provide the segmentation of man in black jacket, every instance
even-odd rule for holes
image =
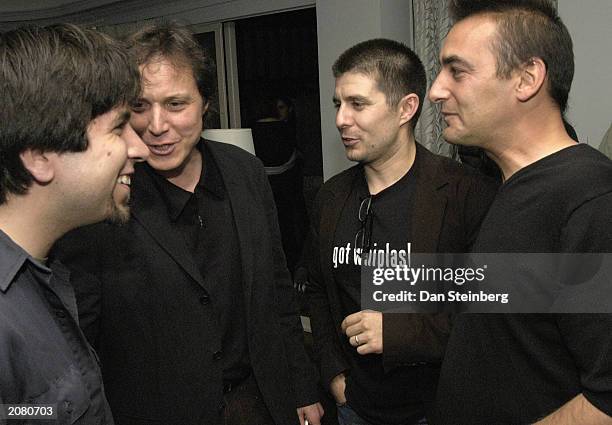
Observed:
[[[421,108],[426,87],[425,72],[419,59],[409,48],[393,40],[375,39],[355,45],[342,54],[333,66],[336,82],[334,100],[337,109],[336,122],[348,159],[359,163],[327,181],[318,195],[312,228],[309,273],[312,329],[324,387],[330,390],[338,405],[338,418],[341,424],[406,424],[425,423],[434,397],[439,369],[450,327],[448,314],[390,314],[362,310],[361,302],[361,260],[391,249],[403,257],[413,252],[467,252],[493,196],[493,190],[478,175],[450,159],[433,155],[415,141],[414,130]]]
[[[313,370],[303,348],[302,331],[282,250],[272,195],[260,161],[235,146],[201,140],[202,122],[212,95],[214,68],[190,33],[183,27],[170,24],[142,29],[129,40],[140,67],[144,92],[131,106],[132,124],[149,149],[149,161],[135,170],[132,216],[126,226],[96,226],[74,234],[59,247],[72,264],[94,274],[97,280],[84,275],[76,282],[82,325],[99,350],[110,404],[118,424],[299,424],[305,420],[318,425],[322,411],[317,401]]]

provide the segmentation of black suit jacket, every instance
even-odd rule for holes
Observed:
[[[475,239],[479,227],[495,194],[495,184],[474,171],[450,159],[433,154],[417,143],[417,158],[414,164],[418,177],[412,215],[405,218],[411,220],[412,238],[412,251],[424,253],[453,253],[466,252]],[[339,296],[339,291],[333,276],[332,252],[337,225],[355,179],[364,169],[357,165],[335,176],[326,182],[318,194],[310,237],[312,257],[309,266],[309,300],[315,349],[324,386],[328,388],[333,377],[350,368],[340,343],[347,338],[340,326],[343,319]],[[384,314],[383,319],[383,336],[384,340],[383,361],[385,369],[401,366],[414,366],[441,363],[450,329],[449,315],[443,314]],[[427,385],[422,392],[426,401],[433,399],[438,370],[435,368],[426,383],[414,383]]]
[[[222,356],[220,336],[216,325],[215,304],[207,299],[206,283],[180,235],[171,232],[168,212],[143,164],[138,164],[132,180],[132,204],[130,221],[124,226],[101,224],[77,230],[63,239],[55,249],[61,259],[74,269],[73,280],[77,293],[82,327],[99,352],[108,399],[118,424],[222,424],[222,372],[218,359]],[[230,201],[239,240],[243,282],[242,296],[245,302],[249,354],[253,372],[266,404],[277,424],[297,424],[296,407],[316,402],[315,373],[304,351],[302,333],[292,287],[282,251],[274,202],[261,162],[235,146],[206,141],[220,170]]]

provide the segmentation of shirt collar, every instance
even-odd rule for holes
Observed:
[[[18,273],[22,268],[24,264],[28,261],[43,272],[46,273],[51,274],[51,269],[37,261],[22,248],[11,239],[7,234],[0,230],[0,251],[3,255],[0,255],[0,291],[6,292]]]
[[[202,155],[204,164],[196,190],[206,192],[219,199],[224,199],[225,195],[225,188],[220,170],[211,153],[207,143],[202,138],[197,146]],[[168,209],[169,215],[172,221],[176,221],[183,211],[193,194],[171,183],[165,178],[154,171],[150,166],[146,165],[145,167],[153,177],[153,180],[163,199]]]
[[[212,154],[208,143],[202,139],[198,146],[202,153],[203,158],[205,158],[204,172],[200,179],[198,186],[207,192],[219,199],[224,199],[225,195],[225,188],[220,170]]]

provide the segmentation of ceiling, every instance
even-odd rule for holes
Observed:
[[[54,10],[59,13],[83,10],[121,1],[122,0],[2,0],[0,3],[0,14],[15,14],[24,13],[29,14],[33,12],[49,12]]]
[[[95,11],[112,10],[130,5],[136,0],[0,0],[0,30],[29,23],[36,24],[46,24],[55,22],[64,18],[77,16],[80,14],[91,15]]]

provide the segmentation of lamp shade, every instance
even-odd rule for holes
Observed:
[[[254,155],[255,155],[254,145],[251,130],[250,128],[243,128],[239,129],[205,129],[202,133],[202,137],[209,140],[231,144],[239,147]]]

